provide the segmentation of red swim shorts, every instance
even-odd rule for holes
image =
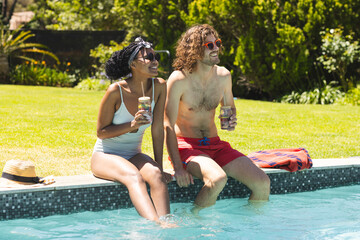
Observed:
[[[235,159],[239,157],[246,156],[235,149],[234,150],[228,142],[221,141],[219,137],[207,138],[206,137],[202,138],[193,138],[177,137],[180,156],[185,168],[188,163],[195,157],[201,155],[206,155],[213,159],[218,165],[222,167]]]

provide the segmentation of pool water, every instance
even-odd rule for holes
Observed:
[[[360,185],[327,189],[310,192],[297,193],[281,195],[271,195],[268,203],[261,207],[249,204],[247,199],[227,199],[217,201],[215,206],[202,210],[197,216],[191,212],[193,205],[189,203],[171,203],[172,214],[166,218],[169,222],[175,223],[180,227],[164,229],[154,223],[140,217],[134,208],[97,212],[85,212],[76,214],[52,216],[38,219],[25,219],[5,221],[0,222],[0,239],[126,239],[256,239],[360,239]]]

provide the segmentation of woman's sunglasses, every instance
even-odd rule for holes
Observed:
[[[214,41],[216,42],[208,42],[202,45],[205,46],[210,50],[213,50],[215,45],[219,48],[220,48],[222,44],[221,39],[217,39],[217,40]]]
[[[155,55],[152,53],[147,54],[145,57],[139,57],[145,59],[152,61],[156,60],[159,61],[160,61],[160,55],[161,54],[157,53]]]

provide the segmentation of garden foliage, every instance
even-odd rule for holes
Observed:
[[[310,90],[323,85],[323,78],[328,83],[335,81],[342,85],[343,79],[352,79],[354,87],[359,81],[359,59],[354,58],[353,62],[348,64],[346,71],[343,76],[333,72],[329,72],[319,59],[323,54],[322,46],[324,36],[320,34],[327,29],[341,29],[343,36],[352,36],[354,41],[359,40],[360,30],[360,8],[360,1],[356,0],[341,1],[337,0],[292,0],[288,1],[274,0],[188,0],[150,0],[146,1],[134,0],[115,0],[111,6],[111,0],[103,1],[98,0],[90,1],[75,0],[72,5],[63,0],[38,0],[37,5],[38,18],[47,18],[43,23],[50,29],[81,29],[85,28],[98,30],[107,29],[125,29],[129,32],[127,40],[140,34],[156,44],[156,49],[169,49],[174,57],[174,46],[177,40],[187,27],[197,23],[209,23],[217,29],[223,41],[224,47],[221,63],[232,71],[234,90],[236,96],[245,96],[252,91],[261,94],[269,99],[276,99],[292,91],[299,92]],[[74,14],[79,14],[77,22],[84,22],[81,27],[74,23]],[[102,25],[102,21],[107,24]]]
[[[352,35],[343,36],[343,31],[340,29],[329,29],[331,30],[320,32],[323,37],[322,42],[324,43],[321,45],[322,55],[318,59],[329,73],[333,73],[337,75],[340,81],[342,87],[344,91],[354,87],[355,83],[355,80],[353,76],[349,78],[347,76],[349,66],[360,59],[360,46],[358,41],[353,41]]]
[[[0,78],[0,82],[3,81],[7,82],[8,77],[10,68],[9,67],[9,60],[13,58],[17,58],[22,60],[31,61],[35,61],[39,58],[43,58],[44,56],[48,56],[53,59],[58,63],[59,63],[58,57],[50,51],[48,49],[45,45],[37,43],[33,43],[28,40],[36,36],[30,31],[21,31],[21,26],[16,29],[11,31],[8,27],[0,23]]]
[[[360,106],[360,84],[355,88],[353,88],[348,91],[343,98],[337,100],[337,103],[346,105],[347,104],[356,106]]]
[[[332,104],[338,101],[342,100],[342,97],[343,99],[345,95],[341,90],[340,92],[340,87],[333,86],[337,83],[335,82],[331,82],[330,84],[326,84],[326,82],[324,82],[324,87],[320,88],[316,88],[310,91],[305,91],[301,94],[293,91],[291,94],[283,96],[281,100],[281,102],[285,103],[302,104],[322,104],[320,105],[328,104]]]
[[[28,85],[48,86],[65,87],[73,87],[76,80],[75,75],[70,75],[65,72],[60,71],[54,68],[46,66],[46,62],[44,61],[41,62],[33,61],[25,64],[18,65],[13,69],[11,73],[10,78],[11,83],[15,84]]]
[[[38,0],[29,8],[36,13],[34,18],[29,25],[31,28],[38,29],[65,30],[113,30],[126,28],[118,13],[113,10],[114,6],[114,0],[74,0],[70,1],[64,0]]]

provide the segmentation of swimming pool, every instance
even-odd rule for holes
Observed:
[[[170,229],[162,229],[157,225],[140,217],[134,208],[128,208],[110,211],[86,212],[68,215],[58,215],[36,219],[23,219],[2,221],[0,225],[0,239],[132,239],[360,239],[360,185],[332,188],[309,192],[276,195],[272,195],[269,202],[260,208],[248,204],[247,198],[237,198],[218,200],[215,206],[203,210],[196,216],[191,213],[192,203],[171,203],[172,215],[168,217],[170,222],[176,223],[179,227]]]

